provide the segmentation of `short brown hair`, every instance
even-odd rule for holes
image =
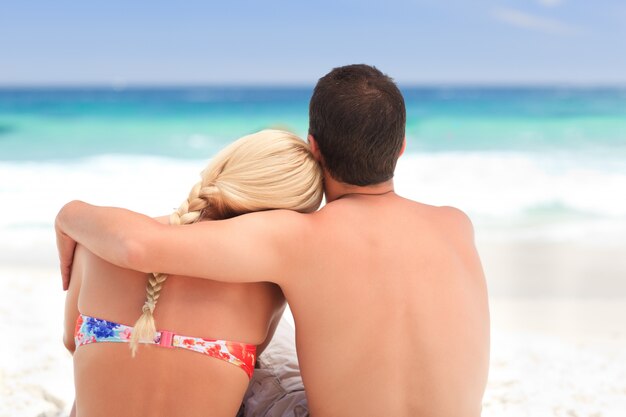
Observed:
[[[362,64],[337,67],[319,80],[314,90],[309,109],[309,134],[313,136],[319,147],[324,166],[335,179],[348,184],[363,186],[377,184],[392,178],[405,136],[406,112],[403,97],[393,80],[374,67]]]

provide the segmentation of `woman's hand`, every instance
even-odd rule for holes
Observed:
[[[62,280],[63,291],[68,290],[74,254],[77,243],[76,241],[62,231],[60,227],[57,214],[57,219],[55,219],[55,228],[57,248],[59,257]]]

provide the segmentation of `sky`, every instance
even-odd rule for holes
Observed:
[[[376,2],[359,0],[238,0],[224,1],[192,0],[178,1],[149,0],[68,1],[21,0],[0,2],[0,85],[168,85],[209,84],[312,85],[333,67],[353,63],[368,63],[376,66],[402,84],[547,84],[626,85],[626,2],[621,0],[389,0]]]

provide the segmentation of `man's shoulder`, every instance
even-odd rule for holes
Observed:
[[[465,212],[458,208],[451,206],[438,206],[434,208],[439,216],[445,221],[450,222],[458,226],[465,227],[471,227],[472,223],[469,217]]]
[[[440,226],[439,228],[445,232],[466,235],[473,238],[473,226],[470,218],[465,212],[458,208],[451,206],[436,206],[410,200],[405,201],[413,208],[415,215],[430,224],[436,224]]]
[[[313,213],[302,213],[291,210],[280,209],[271,210],[248,213],[240,216],[239,217],[244,225],[255,225],[260,228],[266,230],[268,233],[280,235],[301,235],[311,229],[313,220]]]
[[[406,198],[402,198],[404,202],[422,214],[430,216],[434,216],[445,221],[455,222],[460,225],[464,225],[466,226],[471,225],[471,221],[468,215],[460,209],[452,206],[436,206],[412,200]]]
[[[439,219],[439,223],[443,232],[448,235],[453,237],[464,246],[467,245],[473,246],[474,238],[474,229],[470,218],[465,212],[455,207],[447,206],[436,207],[437,215]]]
[[[241,215],[237,217],[243,218],[254,219],[259,219],[275,221],[301,221],[311,215],[311,213],[303,213],[292,210],[286,209],[270,209],[272,210],[258,211],[252,212]]]

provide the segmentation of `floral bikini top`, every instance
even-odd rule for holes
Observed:
[[[153,341],[141,343],[152,344],[167,348],[181,348],[207,355],[211,357],[223,360],[239,367],[251,378],[253,373],[256,357],[256,345],[213,339],[208,339],[179,335],[169,331],[158,331]],[[87,344],[103,342],[129,342],[133,327],[80,314],[77,319],[75,334],[76,348]]]

